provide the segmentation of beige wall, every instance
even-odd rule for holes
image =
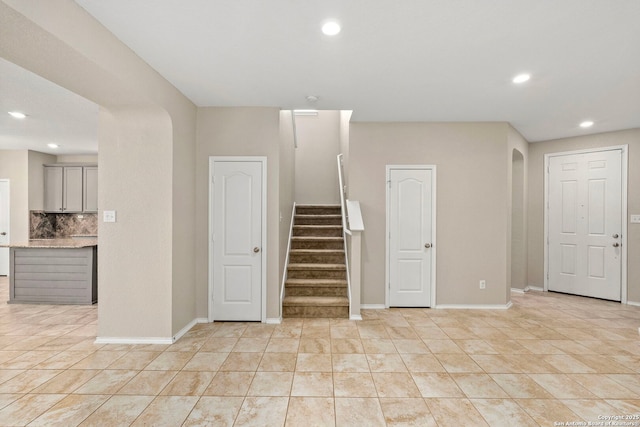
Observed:
[[[280,158],[280,111],[276,108],[224,108],[212,107],[198,109],[197,122],[196,189],[197,198],[196,211],[196,230],[200,230],[196,236],[196,269],[197,291],[196,297],[198,317],[207,317],[208,309],[208,234],[209,194],[209,156],[267,156],[267,291],[267,318],[280,318],[279,296],[280,228],[280,182],[279,162]]]
[[[622,145],[628,144],[628,203],[627,222],[629,214],[640,214],[640,129],[628,130],[533,143],[529,145],[528,183],[529,187],[528,224],[529,233],[528,244],[528,282],[530,286],[544,287],[544,281],[544,155],[548,153],[561,152]],[[640,263],[636,261],[640,258],[640,224],[628,224],[627,238],[628,294],[628,301],[640,303]]]
[[[44,170],[43,165],[58,162],[55,156],[35,151],[28,151],[28,166],[29,182],[28,184],[29,200],[28,210],[40,210],[44,209]]]
[[[318,116],[296,116],[297,148],[295,152],[295,201],[299,204],[339,204],[339,194],[336,157],[340,151],[340,111],[318,111]]]
[[[290,110],[280,111],[280,141],[279,164],[279,201],[280,205],[279,236],[279,279],[283,278],[288,245],[289,235],[291,224],[294,199],[295,167],[295,153],[293,127]],[[280,280],[279,294],[282,294],[282,280]]]
[[[506,304],[508,300],[507,281],[507,224],[511,214],[508,209],[507,174],[507,143],[508,125],[502,123],[352,123],[350,134],[349,180],[351,199],[360,201],[365,225],[363,236],[362,303],[367,304],[383,304],[385,297],[385,279],[386,175],[385,164],[431,164],[437,166],[437,283],[436,294],[437,304]],[[486,280],[486,290],[479,290],[480,279]]]
[[[98,333],[102,338],[170,338],[196,317],[194,249],[195,187],[194,180],[196,107],[177,90],[73,1],[0,0],[0,28],[4,29],[0,43],[0,56],[88,99],[101,106],[99,125],[99,210],[112,209],[118,211],[118,223],[99,225],[99,291],[100,295]],[[139,124],[133,123],[132,118],[141,119]]]
[[[57,163],[93,163],[98,164],[98,155],[59,155],[55,158]]]
[[[28,150],[0,150],[0,179],[9,179],[10,203],[10,243],[24,242],[28,240],[29,234],[29,221],[28,217],[29,203],[29,197]]]

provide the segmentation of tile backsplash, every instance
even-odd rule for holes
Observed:
[[[46,213],[42,211],[30,211],[30,239],[38,239],[61,238],[71,237],[73,235],[97,235],[98,227],[97,213],[68,214],[62,213]]]

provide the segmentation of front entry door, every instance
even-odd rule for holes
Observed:
[[[621,301],[622,223],[623,219],[622,204],[622,149],[555,156],[549,157],[548,182],[548,290],[617,301]]]
[[[10,215],[9,206],[9,180],[0,180],[0,245],[4,245],[9,244],[9,213]],[[0,276],[5,276],[9,274],[9,248],[0,248]]]
[[[211,206],[212,250],[211,270],[212,282],[212,320],[239,321],[262,321],[263,281],[263,266],[265,259],[263,248],[264,242],[264,230],[263,215],[265,208],[263,204],[263,177],[265,162],[261,160],[247,160],[231,161],[212,158],[210,165],[212,180]]]
[[[388,240],[388,306],[407,307],[430,307],[432,303],[431,297],[434,262],[434,226],[433,221],[434,169],[430,168],[393,167],[389,166],[387,170],[388,188],[387,208]]]

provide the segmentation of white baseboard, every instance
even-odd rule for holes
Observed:
[[[536,291],[543,292],[544,290],[544,288],[542,287],[530,285],[526,287],[532,291]]]
[[[208,323],[208,318],[196,318],[191,321],[176,334],[172,337],[97,337],[94,344],[140,344],[144,345],[153,344],[168,345],[172,344],[179,339],[191,329],[195,324],[202,323]]]
[[[362,320],[362,316],[360,315],[350,315],[350,320],[352,320],[357,321]]]
[[[506,304],[497,304],[493,305],[491,304],[487,305],[477,304],[440,304],[436,305],[435,309],[465,309],[488,310],[504,310],[508,309],[512,306],[512,302],[510,301]]]
[[[524,293],[528,292],[529,288],[527,287],[523,289],[517,288],[511,288],[511,292],[514,293],[524,294]]]
[[[126,338],[118,337],[97,337],[94,343],[97,344],[141,344],[145,345],[150,344],[155,344],[168,345],[173,344],[174,341],[172,337],[130,337]]]
[[[277,317],[279,318],[266,318],[265,323],[268,324],[281,324],[282,322],[282,317]]]
[[[375,310],[384,309],[386,308],[384,304],[361,304],[360,308],[363,309],[368,309]]]
[[[636,306],[640,307],[640,302],[628,301],[628,299],[626,305]],[[640,332],[640,329],[639,330]]]

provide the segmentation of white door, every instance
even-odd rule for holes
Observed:
[[[622,208],[622,150],[614,150],[555,156],[549,157],[548,183],[548,290],[617,301],[621,300],[621,255],[623,213]]]
[[[9,216],[10,212],[9,197],[9,180],[0,180],[0,245],[4,245],[9,244]],[[5,276],[9,274],[9,248],[0,248],[0,276]]]
[[[415,168],[387,167],[388,189],[387,207],[388,235],[388,272],[389,306],[414,307],[431,307],[432,270],[434,265],[434,229],[433,224],[434,214],[433,207],[434,183],[433,176],[434,170],[430,168]]]
[[[212,233],[212,291],[213,305],[212,320],[241,321],[262,321],[263,264],[265,260],[263,249],[264,226],[263,219],[263,173],[265,165],[263,161],[229,161],[212,159],[211,165],[212,181],[211,213]]]

